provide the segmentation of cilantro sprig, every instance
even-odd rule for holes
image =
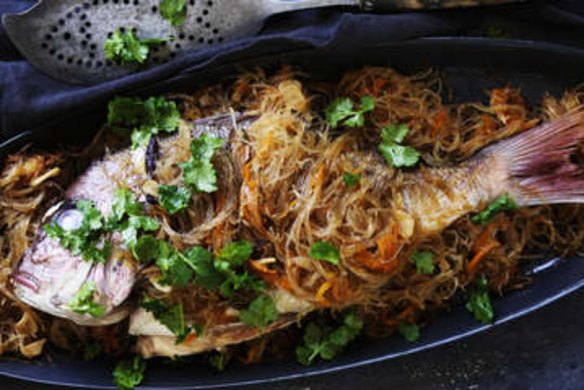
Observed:
[[[349,97],[335,99],[325,110],[325,120],[333,129],[339,126],[358,127],[363,126],[364,122],[364,114],[373,110],[375,106],[375,99],[371,96],[362,96],[359,105],[356,110],[352,101]]]
[[[345,186],[347,187],[351,187],[355,186],[359,183],[361,176],[358,174],[354,174],[350,172],[344,172],[343,175],[343,181]]]
[[[324,327],[320,326],[314,322],[309,323],[306,327],[303,337],[303,345],[296,347],[295,353],[298,361],[305,365],[310,365],[319,358],[326,360],[330,360],[342,350],[347,345],[358,336],[363,326],[363,321],[358,315],[353,312],[349,312],[344,316],[342,324],[335,329],[328,327]]]
[[[152,135],[155,135],[161,132],[172,133],[178,129],[180,121],[180,113],[174,101],[167,100],[162,97],[151,97],[145,100],[129,97],[116,97],[108,103],[107,125],[114,131],[120,134],[127,134],[131,132],[132,145],[133,149],[147,145]]]
[[[85,282],[75,296],[68,302],[68,308],[74,312],[80,314],[88,314],[94,317],[100,317],[104,315],[106,310],[104,306],[94,301],[94,297],[97,290],[95,283],[91,282]]]
[[[396,125],[388,125],[382,129],[381,137],[382,141],[378,147],[381,153],[389,165],[397,168],[402,167],[413,167],[418,163],[420,155],[417,150],[412,147],[402,145],[402,143],[409,131],[409,128],[404,124],[400,124]]]
[[[66,230],[55,221],[45,225],[44,229],[49,237],[58,240],[61,245],[70,251],[73,256],[81,255],[84,260],[105,263],[111,255],[111,244],[109,239],[114,232],[120,232],[124,245],[130,250],[138,260],[148,261],[152,258],[144,259],[142,255],[143,250],[136,245],[143,245],[146,239],[138,236],[144,232],[153,232],[159,229],[160,225],[155,219],[145,215],[143,207],[137,200],[136,195],[126,188],[118,188],[114,193],[114,199],[110,215],[106,219],[90,200],[81,200],[77,202],[76,207],[82,214],[82,221],[79,228],[71,230]]]
[[[120,390],[132,390],[143,381],[146,368],[146,364],[142,358],[137,354],[133,359],[124,360],[119,362],[116,366],[113,372],[113,380]]]
[[[105,58],[119,63],[123,65],[132,64],[142,64],[147,60],[151,46],[159,45],[171,39],[167,37],[163,38],[138,39],[131,28],[123,32],[120,28],[113,33],[111,37],[106,40],[104,44],[104,50]]]
[[[320,241],[313,244],[310,249],[309,256],[317,260],[326,261],[336,265],[338,265],[340,261],[340,253],[338,249],[334,245],[327,242]]]
[[[147,296],[146,295],[141,303],[141,305],[146,311],[151,312],[156,319],[170,330],[176,337],[175,344],[180,344],[193,329],[187,326],[185,322],[183,308],[182,304],[168,305],[161,301],[153,299]]]
[[[420,336],[420,331],[418,326],[417,325],[404,322],[403,322],[398,325],[398,331],[406,340],[410,342],[414,342],[418,340]]]
[[[412,256],[412,260],[415,264],[416,269],[418,274],[433,274],[435,266],[433,261],[434,259],[434,253],[429,251],[415,251]]]
[[[105,263],[109,257],[111,252],[111,243],[102,239],[102,232],[106,222],[100,212],[91,201],[85,200],[81,200],[76,203],[76,207],[82,214],[82,219],[81,226],[76,229],[69,230],[64,228],[55,221],[53,221],[48,224],[44,225],[44,229],[49,237],[58,240],[61,245],[70,251],[73,256],[81,256],[84,260]]]
[[[195,191],[211,193],[217,191],[217,176],[216,171],[211,161],[216,151],[222,147],[224,143],[223,139],[208,134],[204,134],[190,142],[191,156],[187,162],[178,164],[183,169],[184,181],[185,184]]]
[[[471,217],[471,219],[474,223],[481,224],[486,224],[490,222],[497,214],[502,212],[516,209],[518,206],[514,199],[507,193],[505,193],[487,206],[486,209]]]
[[[180,187],[172,185],[159,185],[159,200],[163,208],[171,215],[173,215],[187,208],[190,202],[191,198],[191,192],[188,188],[184,187]]]
[[[166,19],[174,26],[178,26],[184,24],[187,14],[186,0],[162,0],[160,3],[160,11],[162,16]]]
[[[488,287],[488,280],[483,276],[478,279],[466,304],[466,309],[472,313],[477,321],[487,324],[492,322],[494,317],[494,313],[489,294]]]
[[[248,307],[240,311],[239,317],[242,322],[248,325],[259,329],[263,329],[273,323],[277,319],[279,314],[274,301],[271,296],[265,294],[258,297],[250,303]]]

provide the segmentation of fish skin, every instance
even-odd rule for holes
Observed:
[[[104,264],[100,263],[96,264],[83,260],[81,256],[73,256],[54,239],[50,238],[41,228],[34,244],[26,250],[24,256],[12,272],[12,281],[16,295],[25,303],[41,311],[60,317],[69,319],[81,325],[90,326],[99,326],[119,322],[130,314],[130,307],[126,302],[134,286],[139,268],[129,252],[120,248],[120,238],[115,235],[112,238],[116,255]],[[131,150],[125,149],[92,164],[66,191],[64,203],[73,204],[79,200],[91,200],[103,215],[109,215],[113,204],[115,190],[122,186],[129,188],[135,193],[141,193],[141,187],[149,179],[145,164],[146,158],[144,149]],[[229,137],[232,128],[236,123],[237,114],[227,114],[216,117],[205,118],[188,124],[182,123],[194,138],[206,132],[224,138]],[[96,286],[95,301],[105,307],[105,314],[100,318],[75,313],[68,308],[68,304],[85,282],[93,282]],[[64,210],[60,210],[50,218],[56,221]],[[174,136],[163,139],[163,143],[173,143]],[[124,259],[121,263],[118,258]]]

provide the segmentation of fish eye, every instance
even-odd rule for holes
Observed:
[[[61,212],[55,219],[56,223],[64,229],[70,231],[78,229],[81,227],[83,219],[83,213],[79,210],[73,208],[69,208]]]

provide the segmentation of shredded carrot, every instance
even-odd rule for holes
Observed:
[[[383,260],[373,254],[364,248],[363,250],[357,252],[354,257],[361,265],[369,270],[377,272],[386,273],[390,273],[394,271],[397,267],[398,262],[395,257],[389,260]]]
[[[373,96],[379,96],[380,92],[381,89],[386,86],[389,82],[390,81],[384,78],[376,78],[374,81],[373,90],[371,91]]]
[[[431,133],[431,137],[435,138],[444,129],[447,122],[448,116],[446,109],[442,108],[442,109],[438,111],[434,117],[433,122],[434,122],[432,128]]]
[[[287,277],[276,270],[271,269],[261,262],[256,260],[251,260],[247,262],[253,273],[254,272],[256,274],[269,284],[272,285],[277,286],[285,290],[290,291],[292,290],[289,281]]]
[[[498,227],[498,223],[490,223],[485,229],[479,236],[476,241],[474,246],[475,250],[475,254],[471,261],[467,264],[466,269],[467,276],[471,279],[473,278],[477,268],[480,263],[489,252],[496,247],[500,246],[500,244],[497,240],[493,238],[493,233]]]
[[[392,318],[388,319],[385,320],[385,323],[390,326],[393,326],[397,325],[401,322],[409,318],[415,313],[416,309],[416,307],[412,304],[408,304],[398,315]]]
[[[377,242],[378,251],[383,259],[387,260],[391,260],[396,255],[398,246],[399,228],[398,223],[393,223],[391,232],[390,232],[382,236]]]
[[[190,332],[184,339],[181,343],[189,343],[196,339],[198,337],[196,333],[194,332]]]
[[[326,293],[332,286],[331,282],[327,280],[320,287],[315,296],[316,301],[320,303],[321,305],[326,306],[330,305],[330,303],[324,296]]]

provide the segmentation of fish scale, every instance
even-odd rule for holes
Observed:
[[[197,50],[255,34],[262,28],[264,20],[274,14],[302,9],[333,6],[349,6],[369,12],[384,12],[403,9],[428,9],[508,3],[518,0],[280,0],[186,0],[187,19],[181,26],[174,26],[160,14],[160,0],[42,0],[29,10],[20,14],[5,14],[2,20],[9,38],[28,61],[51,77],[72,83],[91,84],[107,81],[166,62],[188,51]],[[104,43],[117,29],[133,30],[139,39],[172,37],[172,41],[151,48],[151,56],[139,67],[119,64],[104,58]]]

